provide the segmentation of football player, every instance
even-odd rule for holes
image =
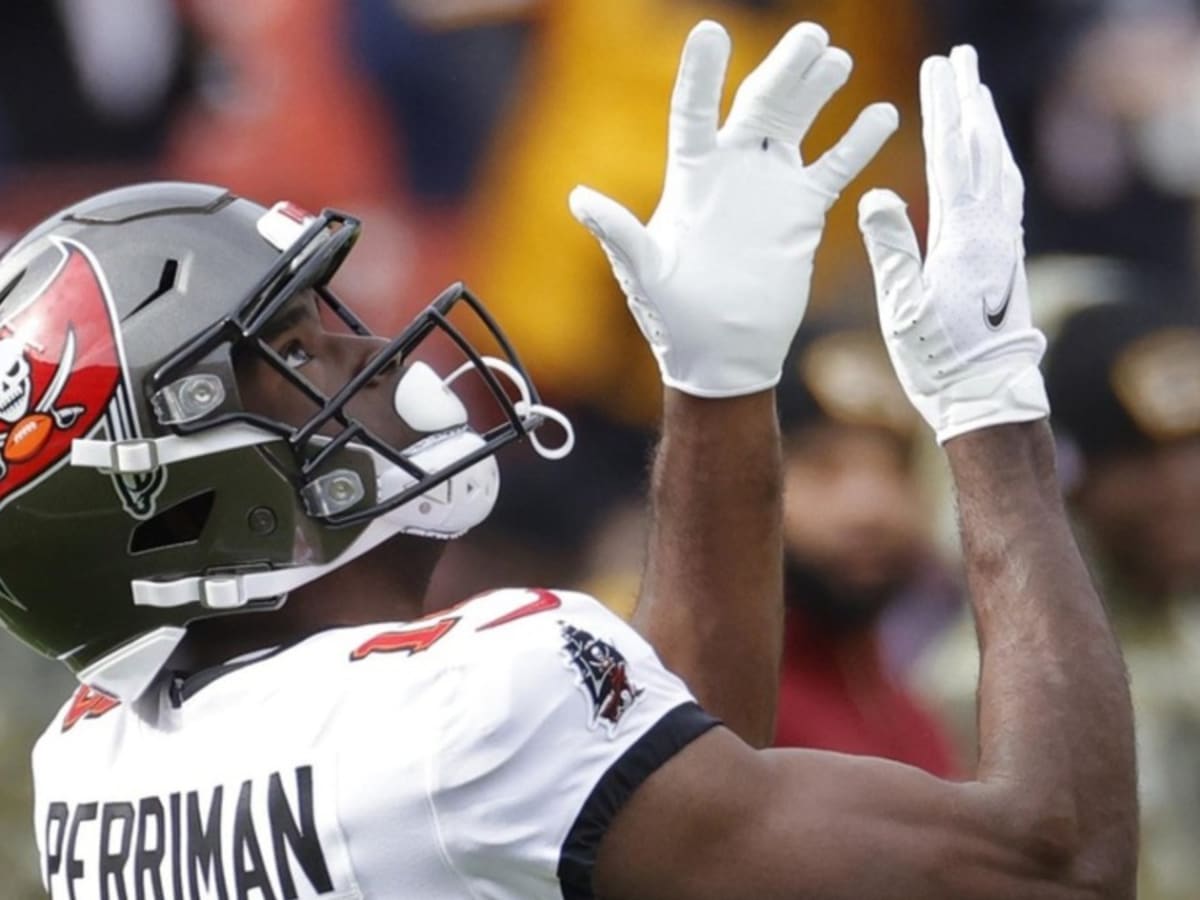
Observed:
[[[688,38],[673,99],[668,173],[661,206],[646,228],[613,202],[581,189],[571,207],[602,241],[659,362],[668,393],[654,492],[657,520],[636,632],[583,595],[543,590],[500,590],[423,618],[420,599],[439,545],[486,517],[498,487],[494,451],[526,435],[544,457],[568,450],[569,424],[541,400],[512,349],[476,297],[455,285],[395,339],[378,338],[326,287],[359,231],[352,216],[259,206],[210,186],[144,185],[91,198],[49,219],[0,260],[1,321],[13,360],[4,391],[6,472],[0,490],[4,622],[30,644],[65,661],[83,683],[35,748],[36,824],[44,878],[51,895],[78,897],[1059,897],[1126,896],[1134,821],[1129,719],[1119,658],[1057,506],[1040,377],[1041,336],[1030,326],[1021,268],[1019,175],[1004,167],[1004,141],[966,50],[925,66],[927,138],[942,230],[924,267],[895,195],[870,193],[862,209],[890,349],[909,396],[945,442],[957,477],[984,644],[982,764],[976,781],[951,785],[900,766],[814,753],[762,753],[747,745],[769,734],[779,611],[778,444],[771,391],[807,300],[808,275],[826,209],[897,125],[890,107],[870,106],[839,144],[807,166],[797,147],[814,115],[849,74],[850,60],[813,24],[795,27],[742,86],[723,127],[716,120],[729,37],[705,22]],[[420,352],[431,337],[445,336],[466,361],[442,377]],[[453,388],[459,377],[478,379],[498,418],[481,421]],[[452,321],[466,311],[499,352],[484,356]],[[534,430],[550,420],[566,432],[556,447]],[[662,667],[651,644],[689,685]]]

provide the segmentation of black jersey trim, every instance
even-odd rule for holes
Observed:
[[[557,873],[564,900],[593,900],[592,875],[599,844],[617,813],[637,788],[656,770],[694,740],[720,723],[694,702],[687,702],[669,711],[608,768],[586,799],[562,846]]]
[[[169,700],[174,708],[179,708],[201,690],[227,674],[274,657],[298,643],[299,642],[278,646],[247,659],[212,666],[193,673],[170,672],[170,680],[167,687]]]

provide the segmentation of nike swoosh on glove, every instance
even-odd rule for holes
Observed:
[[[671,103],[667,173],[659,205],[646,226],[618,203],[586,187],[577,187],[570,195],[571,212],[599,239],[637,322],[655,354],[665,385],[702,397],[740,396],[771,388],[779,381],[782,363],[807,306],[813,258],[829,207],[898,126],[898,113],[889,103],[869,106],[841,140],[812,165],[805,166],[798,146],[821,108],[848,79],[853,64],[847,53],[831,46],[823,28],[809,22],[793,27],[740,87],[726,123],[718,129],[719,107],[730,49],[730,38],[719,24],[707,20],[694,27],[685,45]]]
[[[928,255],[923,265],[917,239],[901,198],[889,190],[870,191],[860,202],[860,224],[873,270],[882,332],[898,377],[909,398],[935,432],[939,443],[980,428],[1047,417],[1049,406],[1039,366],[1045,347],[1044,335],[1033,325],[1025,271],[1022,221],[1024,185],[1004,135],[990,92],[980,82],[975,49],[962,45],[947,57],[930,57],[921,69],[921,99],[930,208]]]

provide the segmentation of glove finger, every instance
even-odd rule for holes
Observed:
[[[930,247],[935,244],[940,227],[943,206],[940,188],[934,175],[932,157],[935,144],[933,135],[934,121],[933,111],[934,107],[932,77],[935,57],[930,56],[922,64],[919,74],[919,95],[922,123],[922,140],[925,157],[926,180],[929,203],[929,226],[928,237]]]
[[[738,89],[725,129],[732,136],[761,140],[764,136],[798,144],[802,135],[797,129],[797,117],[793,111],[796,104],[795,95],[808,70],[821,56],[828,46],[828,33],[816,23],[802,23],[791,28]]]
[[[807,133],[816,117],[834,94],[846,84],[853,69],[853,61],[850,55],[840,48],[830,47],[823,52],[808,70],[790,98],[792,105],[791,114],[795,120],[793,127],[797,136],[795,140],[799,142]]]
[[[985,110],[984,117],[992,122],[999,146],[998,185],[1004,208],[1009,217],[1019,222],[1023,218],[1024,196],[1024,182],[1022,174],[1014,159],[1011,147],[1004,132],[1003,124],[996,109],[994,99],[989,89],[985,85],[981,91]]]
[[[624,280],[631,275],[640,278],[655,271],[656,251],[653,242],[642,223],[625,207],[608,197],[586,186],[578,185],[569,194],[569,205],[573,216],[596,237],[609,257],[624,288]],[[627,272],[619,271],[622,266]]]
[[[934,56],[927,59],[921,68],[921,101],[927,178],[930,200],[930,246],[936,246],[945,209],[955,198],[969,191],[969,164],[962,128],[962,117],[953,68],[946,57]]]
[[[888,103],[876,103],[864,109],[846,134],[809,169],[810,176],[818,187],[835,197],[857,176],[874,157],[899,125],[899,114],[896,108]]]
[[[1003,176],[1004,135],[989,96],[980,81],[977,52],[971,45],[960,45],[951,50],[950,61],[954,73],[962,117],[962,129],[966,146],[972,195],[978,197],[992,197],[999,198]]]
[[[881,324],[887,334],[899,324],[915,317],[922,295],[922,262],[917,238],[901,198],[891,191],[875,189],[865,194],[859,203],[859,223],[874,276]]]
[[[979,72],[977,51],[972,45],[964,44],[953,48],[949,57],[951,66],[954,71],[957,90],[961,101],[966,101],[977,93],[981,87],[981,82]]]
[[[730,36],[720,24],[706,19],[693,28],[684,45],[671,102],[669,125],[669,151],[673,154],[702,154],[715,147],[721,97],[731,48]]]
[[[982,87],[971,102],[972,114],[975,124],[971,142],[978,146],[973,151],[973,166],[979,166],[975,171],[975,187],[978,195],[1003,200],[1003,188],[1007,172],[1006,168],[1007,142],[990,94]]]

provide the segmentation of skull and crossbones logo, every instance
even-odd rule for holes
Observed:
[[[30,349],[41,351],[39,347],[12,336],[0,338],[0,452],[10,436],[23,421],[32,414],[48,415],[58,430],[68,430],[86,409],[81,405],[55,406],[75,365],[76,340],[73,328],[68,328],[61,360],[53,378],[40,398],[35,403],[32,370],[28,355]],[[7,464],[0,453],[0,480],[7,474]]]

